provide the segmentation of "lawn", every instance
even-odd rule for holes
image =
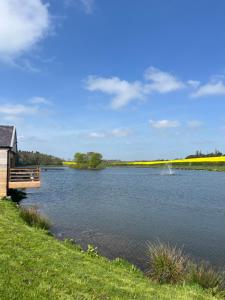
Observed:
[[[150,299],[158,300],[163,299],[194,299],[198,300],[205,299],[218,299],[196,286],[181,286],[159,285],[154,283],[149,280],[139,271],[127,263],[118,261],[110,261],[102,257],[97,257],[81,250],[77,247],[68,242],[62,242],[47,234],[45,231],[26,225],[19,215],[18,208],[11,202],[4,200],[0,200],[0,300],[12,300],[16,299],[20,300],[59,299]]]

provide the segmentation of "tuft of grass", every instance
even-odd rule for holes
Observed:
[[[32,226],[46,230],[49,230],[50,226],[50,224],[49,220],[41,215],[38,210],[37,207],[22,207],[20,210],[20,215],[25,222],[29,225]]]
[[[191,264],[189,268],[188,276],[188,280],[190,284],[191,283],[197,284],[203,288],[206,289],[218,290],[222,290],[224,287],[225,281],[224,274],[219,272],[212,267],[209,263],[205,262],[201,262],[198,264]]]
[[[162,243],[158,240],[157,242],[148,244],[149,269],[147,275],[157,282],[160,283],[170,283],[175,284],[184,281],[187,265],[187,257],[183,253],[182,249],[178,249],[177,247],[173,247],[168,244]]]
[[[90,256],[95,257],[99,257],[100,256],[98,252],[97,247],[92,246],[94,245],[88,244],[87,252]]]

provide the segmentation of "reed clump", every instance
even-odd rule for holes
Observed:
[[[159,242],[148,244],[149,269],[147,273],[149,277],[156,281],[160,283],[171,283],[175,284],[184,280],[187,267],[187,257],[183,253],[182,249],[170,246],[169,244],[165,244],[158,241]]]
[[[148,262],[148,266],[147,275],[153,280],[159,283],[164,284],[174,284],[183,283],[194,285],[198,285],[205,289],[210,289],[214,294],[218,293],[225,296],[225,272],[219,272],[208,263],[206,262],[195,263],[184,254],[182,249],[177,248],[158,241],[154,243],[148,243],[148,248],[147,253],[149,258]]]
[[[188,282],[200,285],[202,288],[209,289],[219,290],[222,291],[225,287],[225,274],[219,272],[208,263],[203,261],[198,264],[190,264],[190,266],[188,272]]]
[[[22,218],[28,225],[46,230],[49,230],[50,226],[51,225],[49,220],[45,217],[40,214],[37,208],[38,207],[22,207],[20,210],[20,215]]]

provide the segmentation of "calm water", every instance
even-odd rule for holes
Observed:
[[[28,198],[22,203],[36,205],[51,219],[53,226],[53,232],[60,238],[73,238],[84,247],[89,243],[93,244],[98,247],[100,253],[111,258],[122,257],[127,259],[144,269],[146,258],[146,241],[154,241],[158,239],[179,246],[183,246],[186,252],[197,259],[204,259],[210,261],[218,266],[225,265],[225,173],[221,173],[201,171],[185,171],[177,170],[174,176],[162,175],[162,170],[157,169],[127,168],[113,168],[100,171],[81,171],[70,169],[42,172],[42,187],[38,190],[29,191]]]

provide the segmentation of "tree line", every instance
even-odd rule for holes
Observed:
[[[17,165],[23,166],[30,165],[55,165],[59,166],[62,165],[63,161],[61,158],[56,157],[52,155],[44,154],[37,151],[36,152],[32,151],[20,151],[18,152],[17,161]]]
[[[221,151],[217,150],[216,150],[213,152],[205,154],[203,153],[199,150],[197,150],[195,154],[189,155],[185,158],[187,159],[190,158],[194,158],[209,157],[217,157],[224,156],[224,155]]]

